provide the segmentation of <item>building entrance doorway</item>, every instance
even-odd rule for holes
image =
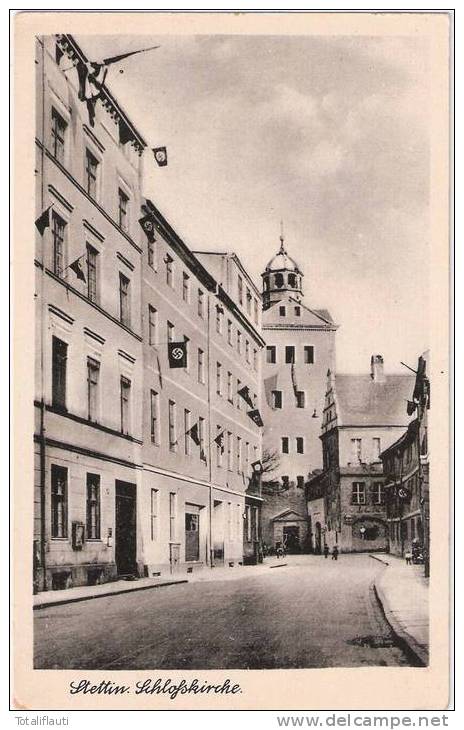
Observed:
[[[316,522],[315,527],[315,553],[317,554],[321,554],[322,550],[322,533],[321,524],[320,522]]]
[[[199,512],[190,512],[186,511],[185,516],[185,562],[199,561],[200,553],[199,524]]]
[[[283,527],[283,540],[286,552],[289,553],[296,553],[300,552],[300,543],[299,526],[285,525]]]
[[[118,575],[134,575],[136,572],[136,485],[131,483],[124,482],[116,480],[115,487],[115,558]]]

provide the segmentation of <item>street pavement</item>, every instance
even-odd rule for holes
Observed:
[[[375,666],[408,666],[410,661],[398,645],[375,596],[373,582],[386,567],[367,555],[341,555],[337,562],[318,556],[287,556],[285,566],[266,570],[264,566],[231,569],[227,576],[207,572],[197,581],[44,608],[34,611],[35,669],[207,669],[248,668],[252,669]]]

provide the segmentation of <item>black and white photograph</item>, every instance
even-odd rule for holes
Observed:
[[[79,681],[94,669],[118,684],[118,670],[135,670],[143,678],[212,670],[260,670],[393,669],[424,672],[431,666],[431,593],[448,575],[448,560],[433,556],[446,522],[435,520],[431,505],[441,487],[443,521],[448,513],[447,457],[431,447],[439,431],[446,438],[449,354],[436,346],[433,309],[446,312],[441,334],[447,338],[447,291],[440,304],[431,278],[441,271],[446,279],[448,235],[434,235],[435,136],[432,116],[436,78],[430,33],[379,30],[312,30],[308,16],[303,31],[283,29],[207,32],[196,26],[157,32],[156,17],[136,33],[123,23],[75,31],[57,15],[52,33],[34,33],[34,99],[30,99],[35,195],[27,264],[34,267],[34,292],[23,292],[35,338],[28,355],[33,386],[33,483],[20,485],[30,497],[30,610],[33,670],[65,670]],[[446,37],[447,15],[429,19]]]

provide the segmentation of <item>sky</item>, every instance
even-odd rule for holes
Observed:
[[[158,169],[149,150],[144,153],[145,191],[192,250],[234,250],[260,289],[263,268],[279,247],[280,223],[283,219],[286,248],[304,273],[304,302],[309,308],[328,308],[339,327],[336,338],[338,372],[368,372],[371,354],[383,354],[387,372],[406,372],[399,361],[415,366],[418,355],[428,348],[429,204],[429,110],[431,103],[427,45],[423,39],[410,37],[288,36],[76,36],[91,61],[159,43],[159,49],[127,59],[110,67],[107,84],[150,147],[166,145],[169,166]]]

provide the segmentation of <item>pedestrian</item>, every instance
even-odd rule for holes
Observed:
[[[339,552],[338,547],[339,546],[335,545],[332,550],[332,560],[338,560],[338,556]]]
[[[329,552],[329,548],[328,545],[324,545],[323,551],[325,559],[329,558],[328,557]]]
[[[276,544],[276,553],[277,559],[283,558],[284,556],[284,551],[282,545],[283,544],[279,541],[277,541]]]
[[[408,552],[405,553],[405,556],[406,564],[409,565],[412,563],[412,553],[408,551]]]

